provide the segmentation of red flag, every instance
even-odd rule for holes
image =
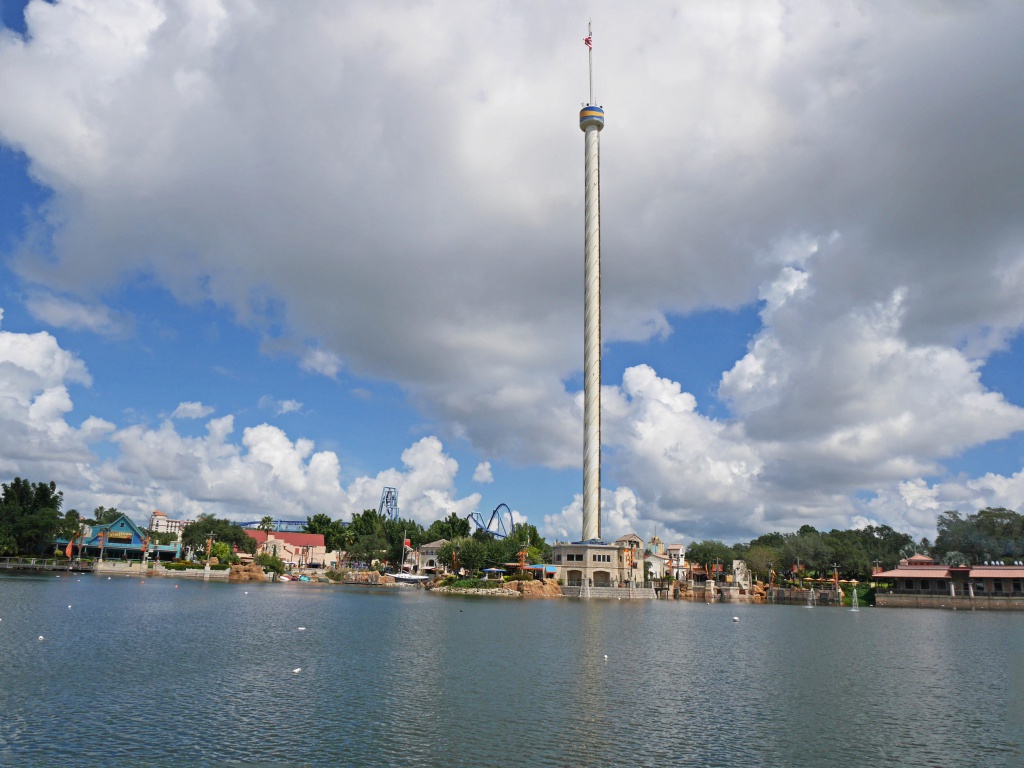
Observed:
[[[589,35],[583,39],[588,49],[592,49],[593,47],[592,37],[593,36]]]
[[[70,558],[72,555],[73,540],[69,541],[67,546],[65,552],[66,557]]]
[[[411,548],[411,540],[409,539],[405,539],[404,542],[404,546],[407,548]]]

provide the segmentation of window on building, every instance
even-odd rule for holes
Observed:
[[[1012,581],[1012,589],[1014,593],[1020,593],[1022,590],[1022,582],[1019,578]]]
[[[997,593],[1001,593],[1003,590],[1003,584],[1002,580],[996,580],[993,582],[994,592]]]
[[[974,585],[974,592],[985,592],[985,586],[983,581],[977,581]]]

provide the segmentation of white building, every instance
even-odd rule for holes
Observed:
[[[175,533],[179,535],[186,525],[195,522],[191,520],[175,520],[169,519],[162,511],[156,510],[151,515],[149,526],[150,530],[157,533]]]
[[[676,580],[686,579],[685,545],[678,543],[675,544],[671,544],[666,547],[665,553],[669,560],[669,571]]]

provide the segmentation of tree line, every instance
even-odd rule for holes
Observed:
[[[832,575],[834,567],[842,578],[868,579],[875,565],[891,570],[900,559],[919,551],[949,565],[1024,560],[1024,516],[1006,508],[987,508],[965,516],[953,509],[937,515],[935,542],[919,541],[886,525],[822,532],[807,524],[794,533],[773,532],[730,546],[718,540],[704,540],[687,546],[686,557],[693,564],[730,566],[733,560],[742,559],[756,576],[767,579],[769,567],[779,573],[796,567],[808,575]],[[424,527],[415,521],[389,518],[373,508],[353,514],[349,523],[322,513],[307,517],[306,532],[323,534],[327,551],[345,551],[352,562],[386,563],[396,568],[401,564],[405,539],[414,549],[444,538],[447,542],[438,557],[448,568],[457,565],[473,571],[517,561],[520,548],[527,547],[527,560],[532,564],[550,562],[550,547],[532,524],[517,524],[507,539],[498,539],[482,529],[471,533],[470,522],[453,513]],[[17,477],[0,486],[0,556],[17,555],[40,556],[50,554],[56,539],[72,539],[84,525],[101,525],[113,522],[123,514],[114,507],[97,506],[89,517],[72,508],[62,513],[64,499],[55,482],[43,483]],[[235,550],[254,554],[257,542],[236,523],[205,514],[182,530],[182,545],[204,554],[208,535],[212,534],[218,546],[215,553],[229,558]],[[174,533],[160,534],[143,529],[154,543],[172,543]],[[267,515],[259,527],[272,531],[273,519]]]
[[[529,524],[515,524],[508,538],[500,539],[483,530],[471,531],[470,522],[454,513],[434,521],[425,528],[418,522],[400,518],[392,519],[372,508],[352,515],[351,523],[345,524],[321,514],[308,518],[307,531],[324,534],[326,548],[345,551],[350,562],[372,565],[375,561],[397,568],[401,566],[405,540],[413,550],[439,540],[447,540],[438,553],[441,563],[451,568],[457,562],[468,571],[478,571],[488,567],[496,567],[518,560],[520,549],[526,545],[528,563],[550,562],[550,548],[534,526]]]
[[[767,580],[770,567],[778,574],[798,571],[808,576],[831,577],[836,570],[842,579],[868,580],[875,565],[887,570],[896,567],[900,559],[919,553],[929,555],[937,561],[952,565],[977,564],[989,561],[1024,559],[1024,516],[1003,508],[987,508],[965,517],[957,511],[946,511],[937,516],[937,535],[934,544],[926,538],[919,541],[886,525],[855,529],[820,532],[810,525],[804,525],[795,533],[768,533],[750,541],[729,546],[718,540],[705,540],[689,545],[685,555],[691,563],[703,565],[723,564],[728,568],[733,560],[744,560],[749,570],[760,579]]]
[[[100,525],[112,522],[122,515],[116,508],[96,507],[91,517],[82,515],[75,509],[70,509],[62,513],[63,501],[63,492],[58,489],[55,482],[33,482],[16,476],[11,482],[0,485],[0,556],[20,555],[29,556],[42,556],[51,555],[56,539],[71,539],[77,536],[83,525]]]

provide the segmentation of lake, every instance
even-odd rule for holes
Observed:
[[[4,661],[0,694],[0,764],[24,766],[661,766],[1019,766],[1024,764],[1024,614],[898,609],[696,604],[670,601],[516,600],[440,596],[412,588],[317,587],[304,584],[207,584],[181,580],[50,574],[0,576],[0,652]]]

